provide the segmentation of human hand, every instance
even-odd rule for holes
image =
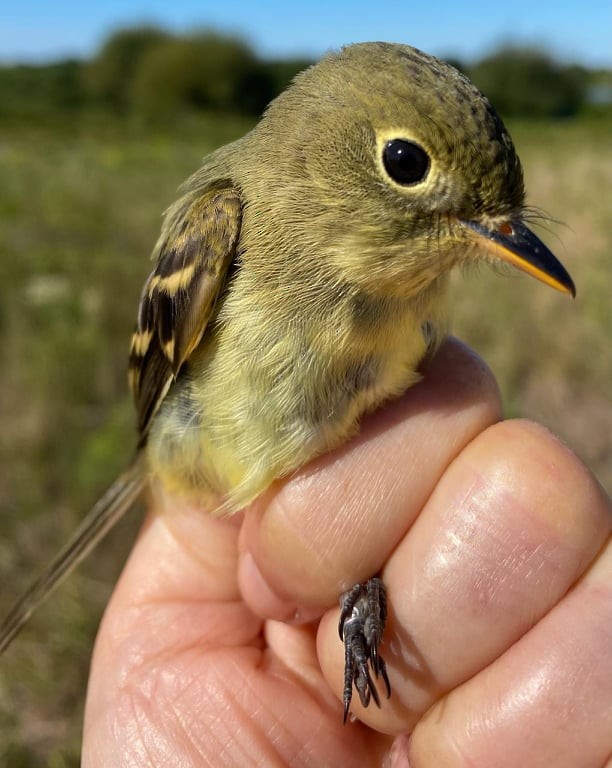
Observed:
[[[612,564],[610,502],[587,470],[554,436],[528,421],[501,422],[497,387],[484,365],[459,343],[450,339],[427,368],[423,382],[364,421],[360,434],[344,447],[313,462],[295,476],[279,483],[242,515],[220,519],[156,493],[155,510],[141,533],[102,622],[93,659],[84,726],[83,766],[97,766],[375,766],[506,768],[604,768],[612,752]],[[388,589],[390,616],[381,651],[386,660],[393,692],[390,700],[363,710],[355,698],[351,709],[361,721],[342,726],[343,647],[337,635],[338,608],[330,608],[343,590],[379,571]]]

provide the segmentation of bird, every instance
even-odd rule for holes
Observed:
[[[575,296],[575,285],[563,266],[529,227],[522,167],[510,135],[489,101],[464,74],[437,58],[404,44],[376,42],[346,45],[303,72],[267,108],[257,125],[241,138],[212,152],[181,190],[177,202],[168,209],[153,253],[154,267],[142,290],[129,359],[129,380],[137,412],[136,450],[132,463],[91,510],[71,539],[0,624],[0,651],[5,650],[41,601],[86,555],[155,478],[168,492],[193,499],[213,514],[230,514],[247,506],[276,480],[290,475],[313,458],[336,448],[358,431],[360,418],[418,382],[420,361],[434,353],[449,329],[448,287],[451,269],[484,262],[510,264],[556,289]],[[363,705],[381,702],[374,678],[382,678],[388,696],[392,693],[380,649],[387,613],[385,583],[375,574],[341,596],[340,637],[345,644],[344,719],[346,723],[354,687]]]

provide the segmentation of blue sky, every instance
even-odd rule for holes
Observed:
[[[502,43],[510,41],[545,46],[560,58],[598,66],[612,66],[612,5],[608,0],[568,1],[533,0],[479,1],[462,3],[458,0],[403,0],[340,2],[314,0],[310,2],[226,0],[162,0],[54,1],[17,0],[4,8],[0,25],[0,61],[38,61],[70,56],[86,56],[94,52],[108,33],[118,27],[144,22],[153,22],[181,32],[205,26],[243,35],[262,56],[302,55],[315,56],[345,43],[376,39],[409,43],[435,54],[475,58]]]

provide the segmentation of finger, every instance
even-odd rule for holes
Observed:
[[[315,461],[297,475],[273,489],[247,512],[241,536],[241,546],[248,554],[242,558],[239,582],[242,594],[253,609],[263,615],[284,618],[294,605],[329,605],[352,584],[376,573],[415,519],[446,467],[468,442],[500,417],[499,393],[490,372],[479,359],[457,340],[447,341],[424,373],[424,379],[405,395],[365,420],[359,435],[342,448]],[[269,585],[268,599],[263,599],[262,581]]]
[[[391,733],[413,728],[417,720],[437,699],[494,661],[555,605],[591,563],[611,530],[608,502],[596,481],[576,457],[545,429],[525,421],[498,423],[484,432],[463,450],[446,472],[413,528],[394,552],[383,572],[391,608],[386,647],[381,650],[387,662],[395,695],[382,712],[371,707],[363,713],[356,702],[353,708],[366,723]],[[333,625],[338,616],[329,615],[322,625],[319,651],[324,672],[330,676],[334,690],[341,691],[343,659]]]
[[[518,765],[534,768],[597,768],[607,765],[612,749],[612,543],[605,550],[591,569],[562,602],[504,656],[432,709],[414,732],[409,754],[411,768],[457,768],[467,765],[512,768]]]

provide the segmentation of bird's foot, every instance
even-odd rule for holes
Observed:
[[[380,698],[370,671],[374,673],[375,678],[381,677],[385,685],[387,698],[390,696],[391,690],[384,659],[379,655],[379,646],[382,638],[387,616],[386,590],[380,577],[374,577],[365,582],[357,584],[340,597],[341,612],[338,629],[345,648],[345,662],[343,698],[344,706],[344,722],[347,722],[352,696],[353,684],[363,706],[367,707],[372,699],[380,708]]]

